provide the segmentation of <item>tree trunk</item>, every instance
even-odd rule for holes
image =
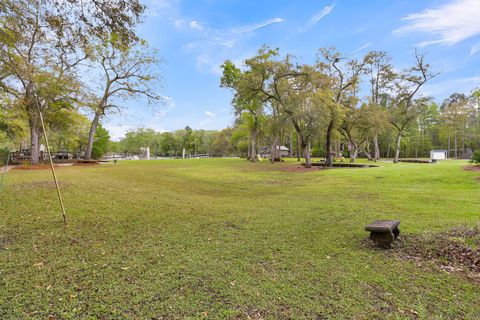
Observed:
[[[364,152],[367,157],[368,161],[372,161],[374,160],[371,154],[370,155],[370,150],[366,150],[368,151]]]
[[[396,145],[395,154],[394,158],[393,163],[398,163],[400,153],[401,141],[402,133],[403,132],[399,131],[397,137],[397,141]]]
[[[87,143],[85,152],[84,157],[85,160],[89,160],[91,159],[92,151],[96,130],[98,126],[101,114],[99,113],[101,112],[96,112],[93,120],[91,126],[89,133],[88,141]]]
[[[455,152],[454,150],[455,158],[458,158],[458,149],[457,138],[457,134],[455,131],[454,138],[454,144]]]
[[[375,134],[373,139],[374,143],[374,160],[375,162],[380,159],[380,150],[378,140],[378,134]]]
[[[252,162],[256,162],[257,161],[256,144],[256,132],[253,132],[252,135],[251,143],[250,154],[250,159]]]
[[[292,157],[293,155],[293,140],[292,142],[293,138],[293,129],[290,134],[289,145],[289,157]]]
[[[297,148],[296,146],[297,161],[300,162],[300,142],[299,135],[297,132],[296,137],[296,142]]]
[[[352,148],[350,152],[350,163],[354,163],[358,155],[358,149],[356,145],[352,144]]]
[[[37,119],[32,117],[29,121],[30,131],[31,153],[31,163],[34,164],[38,164],[40,159],[40,137],[42,132],[41,127],[41,125],[39,124]]]
[[[325,163],[326,167],[332,167],[333,163],[333,154],[331,149],[332,137],[334,121],[332,119],[329,124],[327,129],[326,140],[326,161]]]
[[[306,168],[311,168],[312,166],[311,158],[310,153],[310,144],[308,143],[304,143],[302,147],[304,151],[305,165]]]
[[[451,156],[451,136],[449,133],[448,138],[448,158],[452,157]]]
[[[277,147],[277,139],[276,136],[273,140],[273,141],[270,152],[270,157],[271,157],[270,159],[272,163],[275,162]]]

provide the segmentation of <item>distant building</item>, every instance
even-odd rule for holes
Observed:
[[[444,160],[448,158],[448,151],[446,150],[431,150],[430,154],[430,158],[433,160]]]
[[[259,153],[261,157],[268,158],[271,156],[271,146],[265,146],[259,148]],[[288,148],[284,146],[277,146],[277,155],[281,157],[284,157],[289,156],[289,148]]]

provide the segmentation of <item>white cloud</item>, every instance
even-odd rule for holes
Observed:
[[[480,43],[476,43],[478,44],[473,45],[470,50],[470,56],[473,56],[480,52]]]
[[[194,20],[192,20],[189,25],[190,27],[191,28],[195,30],[201,31],[205,28],[203,26],[196,21]]]
[[[239,52],[252,51],[248,48],[242,47],[245,42],[244,40],[254,31],[271,25],[285,22],[284,18],[273,18],[251,25],[239,26],[235,28],[225,29],[218,29],[210,27],[207,25],[202,25],[195,20],[191,20],[179,19],[173,20],[176,28],[185,32],[190,31],[189,35],[195,39],[183,45],[182,48],[185,52],[196,56],[194,57],[196,65],[199,70],[207,70],[217,75],[221,75],[220,65],[227,59],[232,59],[232,56],[238,56]]]
[[[169,0],[151,0],[151,5],[154,6],[161,8],[168,8],[172,7],[173,3],[173,1]]]
[[[206,112],[205,110],[205,115],[206,113],[207,117],[212,118],[216,116],[215,113],[212,112],[207,110]]]
[[[304,27],[299,29],[299,31],[304,32],[308,30],[314,26],[321,20],[326,16],[331,13],[335,5],[336,4],[333,4],[329,6],[326,6],[321,10],[311,17]]]
[[[251,25],[243,26],[231,29],[233,33],[249,33],[268,26],[274,24],[278,23],[282,23],[286,21],[285,19],[281,18],[277,18],[269,19],[265,21]]]
[[[435,35],[436,39],[425,41],[418,45],[425,46],[433,44],[453,45],[480,34],[480,24],[478,20],[480,16],[480,0],[455,0],[434,9],[426,9],[421,12],[411,14],[403,18],[407,25],[393,31],[393,34],[402,35],[421,32]]]
[[[231,48],[236,44],[236,40],[234,39],[224,39],[220,37],[213,37],[211,38],[212,42],[213,42],[227,48]]]
[[[147,7],[146,14],[148,16],[160,18],[167,17],[171,17],[173,12],[177,9],[179,0],[146,0],[145,3]]]
[[[206,125],[212,122],[213,120],[216,116],[216,114],[208,110],[204,112],[206,116],[206,118],[202,120],[198,123],[197,127],[201,129]]]
[[[355,50],[352,51],[352,54],[359,52],[369,47],[372,44],[369,42],[367,43],[366,43],[360,47],[355,49]]]
[[[185,26],[186,21],[183,19],[176,19],[175,18],[174,23],[175,28],[179,29]]]
[[[366,28],[360,28],[356,30],[355,30],[353,34],[356,34],[354,35],[362,33],[366,31]]]

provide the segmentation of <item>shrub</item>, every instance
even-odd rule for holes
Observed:
[[[480,150],[475,152],[474,153],[472,158],[472,162],[478,165],[480,164]]]
[[[98,127],[95,134],[94,142],[92,148],[92,158],[95,159],[99,159],[103,157],[108,150],[108,149],[110,142],[110,137],[108,131],[101,126],[98,126]]]
[[[7,161],[7,160],[9,153],[8,149],[4,148],[0,148],[0,166],[4,166],[6,161]]]

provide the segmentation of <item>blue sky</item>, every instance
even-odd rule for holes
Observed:
[[[103,124],[110,132],[113,139],[118,140],[127,131],[142,127],[163,131],[171,131],[183,128],[188,125],[195,129],[222,129],[232,124],[233,116],[230,104],[231,94],[228,90],[219,88],[220,66],[227,58],[241,65],[242,60],[251,56],[264,44],[279,48],[283,54],[294,54],[302,63],[314,62],[318,48],[333,46],[347,56],[360,57],[370,50],[385,50],[392,56],[394,65],[400,69],[412,64],[415,47],[426,53],[428,62],[441,74],[423,89],[423,94],[433,96],[438,102],[454,91],[467,92],[480,85],[480,0],[439,0],[427,1],[405,0],[334,1],[318,0],[289,1],[282,0],[148,0],[145,21],[139,28],[140,35],[159,51],[163,62],[157,67],[163,78],[163,87],[158,91],[165,97],[163,105],[148,106],[142,101],[124,101],[125,111],[120,115],[111,115]]]

